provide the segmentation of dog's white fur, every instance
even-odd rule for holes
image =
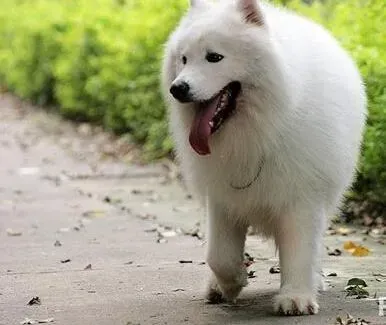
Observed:
[[[281,289],[274,302],[275,310],[288,314],[310,314],[319,312],[316,298],[318,282],[319,260],[326,217],[335,212],[343,193],[352,181],[358,156],[366,114],[366,99],[364,87],[355,64],[329,33],[320,26],[295,14],[257,0],[223,0],[213,3],[202,0],[192,0],[191,7],[167,42],[163,67],[163,89],[170,108],[170,124],[178,155],[186,178],[207,204],[209,216],[208,252],[207,261],[214,274],[209,287],[208,298],[214,300],[221,297],[231,300],[235,299],[247,281],[246,271],[243,265],[243,252],[247,226],[254,226],[265,236],[273,237],[278,247],[281,267]],[[241,81],[242,92],[238,99],[236,111],[210,139],[211,155],[200,156],[190,146],[188,140],[190,128],[194,117],[194,106],[190,103],[180,104],[168,93],[172,82],[183,81],[188,83],[196,100],[208,100],[231,81]],[[216,64],[204,60],[207,49],[224,55],[224,59]],[[236,190],[230,185],[241,186],[251,181],[262,165],[261,175],[248,189]],[[184,54],[187,58],[187,64],[183,65],[180,60]]]

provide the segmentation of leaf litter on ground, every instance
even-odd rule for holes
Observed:
[[[340,256],[342,255],[342,251],[338,249],[337,248],[331,251],[327,246],[327,251],[329,256]]]
[[[179,260],[179,263],[182,264],[190,264],[194,262],[191,260]]]
[[[88,264],[84,269],[85,270],[92,270],[92,264]]]
[[[347,236],[351,234],[356,233],[356,230],[351,228],[343,227],[339,227],[336,229],[336,233],[343,236]]]
[[[62,264],[68,263],[71,262],[71,259],[64,259],[60,261]]]
[[[352,256],[363,257],[367,256],[370,254],[370,250],[366,247],[361,245],[357,245],[357,244],[351,241],[346,241],[343,246],[343,247],[346,251],[350,252]]]
[[[111,205],[116,205],[122,203],[122,199],[120,198],[114,198],[110,196],[105,196],[103,200],[106,203],[113,204]]]
[[[39,324],[50,323],[54,322],[54,318],[40,319],[41,320],[25,318],[22,322],[19,323],[22,325],[26,325]]]
[[[190,236],[195,237],[200,240],[204,239],[204,234],[202,233],[200,223],[198,222],[192,229],[188,230],[182,230],[183,234],[186,235]]]
[[[355,318],[349,314],[347,314],[346,317],[346,319],[342,319],[339,315],[336,319],[336,321],[335,325],[369,325],[370,323],[370,322],[364,319],[360,318]]]
[[[10,236],[16,237],[18,236],[22,236],[22,232],[20,231],[15,230],[11,228],[7,228],[6,231],[7,235]]]
[[[61,247],[62,245],[62,243],[58,240],[56,240],[54,244],[55,247]]]
[[[357,299],[360,299],[369,297],[369,292],[363,288],[367,287],[367,283],[362,279],[358,278],[351,278],[347,283],[346,288],[345,286],[346,297],[353,297]]]
[[[28,305],[41,305],[41,301],[39,297],[37,296],[35,297],[33,297],[28,303]]]
[[[252,270],[248,272],[248,278],[256,278],[255,272],[257,272]]]
[[[244,253],[244,265],[247,267],[251,266],[255,261],[254,257],[253,257],[249,254],[248,253]]]
[[[83,212],[82,215],[85,218],[91,218],[89,219],[96,218],[100,218],[105,216],[106,215],[106,211],[104,210],[90,210]]]
[[[269,271],[269,273],[274,274],[278,274],[282,271],[280,271],[280,266],[276,265],[277,266],[272,266]]]

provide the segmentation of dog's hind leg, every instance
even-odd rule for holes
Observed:
[[[225,301],[229,301],[233,302],[237,297],[241,291],[243,287],[247,285],[247,272],[244,263],[244,250],[247,228],[247,224],[241,224],[237,219],[233,219],[227,214],[223,208],[212,203],[209,206],[209,221],[207,261],[213,273],[212,279],[210,281],[207,294],[207,299],[212,303],[219,303]]]

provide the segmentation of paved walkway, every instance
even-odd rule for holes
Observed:
[[[287,318],[274,316],[271,311],[271,299],[279,285],[279,274],[271,274],[268,270],[278,262],[271,244],[249,235],[246,250],[256,261],[250,268],[254,276],[236,305],[207,305],[203,298],[209,268],[204,263],[205,241],[201,238],[204,221],[202,211],[176,180],[174,169],[161,164],[146,166],[124,164],[121,160],[135,157],[132,149],[100,132],[94,133],[86,125],[76,128],[56,117],[22,104],[6,94],[0,96],[0,325],[27,324],[38,320],[63,325],[195,324],[199,325],[214,324],[335,324],[337,315],[345,318],[346,313],[363,318],[374,324],[386,324],[386,317],[378,317],[378,307],[375,301],[345,298],[344,288],[349,278],[358,277],[366,281],[371,296],[386,296],[386,246],[380,243],[380,238],[362,234],[360,229],[349,235],[326,235],[325,244],[332,250],[338,247],[342,252],[341,256],[324,256],[324,270],[327,275],[334,272],[337,276],[326,277],[330,289],[320,295],[321,313],[315,316]],[[365,245],[372,251],[368,257],[354,257],[343,250],[343,243],[348,240]],[[39,297],[40,304],[27,305],[33,297]]]

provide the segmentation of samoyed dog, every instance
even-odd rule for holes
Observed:
[[[170,109],[170,127],[185,177],[208,208],[208,241],[207,262],[213,273],[206,296],[211,302],[234,301],[247,282],[247,272],[243,262],[245,240],[248,226],[253,226],[263,236],[273,238],[279,252],[281,272],[281,287],[273,302],[275,311],[287,315],[314,314],[318,313],[317,293],[320,282],[319,276],[323,234],[327,217],[335,212],[345,190],[351,184],[356,167],[366,115],[366,96],[361,77],[353,61],[330,34],[320,26],[295,14],[258,0],[221,0],[216,3],[208,0],[191,0],[190,8],[168,40],[164,56],[162,79],[164,94]]]

